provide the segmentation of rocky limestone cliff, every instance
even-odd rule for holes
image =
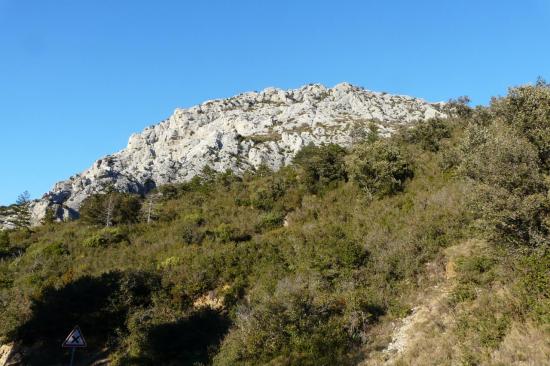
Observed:
[[[445,117],[440,104],[432,104],[416,98],[369,91],[343,82],[331,89],[319,84],[308,85],[294,90],[284,90],[269,88],[261,92],[248,92],[228,99],[208,101],[188,109],[177,109],[169,118],[130,137],[127,147],[119,152],[101,158],[85,171],[57,184],[39,200],[32,202],[32,223],[39,222],[48,208],[53,209],[61,220],[78,216],[79,207],[86,197],[100,192],[110,185],[118,190],[139,193],[145,193],[156,186],[189,180],[208,165],[218,171],[232,170],[238,173],[265,164],[274,170],[290,162],[297,151],[309,143],[318,144],[331,142],[347,146],[374,121],[383,135],[390,134],[396,126],[434,117]]]

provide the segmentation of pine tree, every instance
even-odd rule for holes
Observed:
[[[15,216],[13,223],[17,228],[29,228],[31,224],[30,221],[31,217],[30,206],[30,195],[28,191],[24,191],[23,193],[18,196],[14,210]]]
[[[98,194],[90,196],[82,203],[80,211],[80,216],[83,221],[89,224],[100,226],[109,227],[124,224],[135,223],[139,221],[141,209],[141,201],[139,196],[127,193],[113,192]]]

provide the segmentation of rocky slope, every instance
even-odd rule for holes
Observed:
[[[156,186],[168,183],[180,182],[190,179],[208,165],[218,171],[232,170],[238,173],[264,164],[275,169],[290,162],[295,153],[309,143],[318,144],[332,142],[349,146],[374,120],[382,134],[389,134],[398,125],[434,117],[445,117],[440,104],[431,104],[416,98],[369,91],[343,82],[330,89],[316,83],[293,90],[284,90],[269,88],[261,92],[249,92],[228,99],[208,101],[188,109],[177,109],[168,119],[131,136],[126,148],[117,153],[101,158],[85,171],[57,184],[39,200],[32,203],[32,221],[38,223],[48,207],[54,209],[60,220],[76,216],[82,201],[91,194],[100,192],[110,185],[121,191],[144,193]]]

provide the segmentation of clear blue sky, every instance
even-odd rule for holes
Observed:
[[[249,90],[260,90],[269,86],[293,88],[312,81],[330,86],[345,80],[370,89],[418,96],[434,102],[468,94],[475,104],[486,104],[491,95],[504,95],[508,86],[535,81],[538,75],[550,80],[550,0],[463,0],[457,1],[415,0],[354,1],[292,0],[263,1],[259,0],[146,1],[132,0],[0,0],[0,204],[12,203],[20,192],[28,190],[37,198],[56,182],[90,166],[95,159],[124,147],[130,134],[167,117],[177,107],[188,107],[208,99],[226,97]]]

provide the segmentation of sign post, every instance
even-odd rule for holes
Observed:
[[[74,362],[74,357],[76,348],[72,348],[71,353],[71,357],[70,366],[73,366]]]
[[[75,352],[77,348],[83,348],[87,347],[87,345],[79,326],[75,326],[62,344],[62,348],[70,348],[72,349],[71,353],[71,357],[70,366],[73,366]]]

